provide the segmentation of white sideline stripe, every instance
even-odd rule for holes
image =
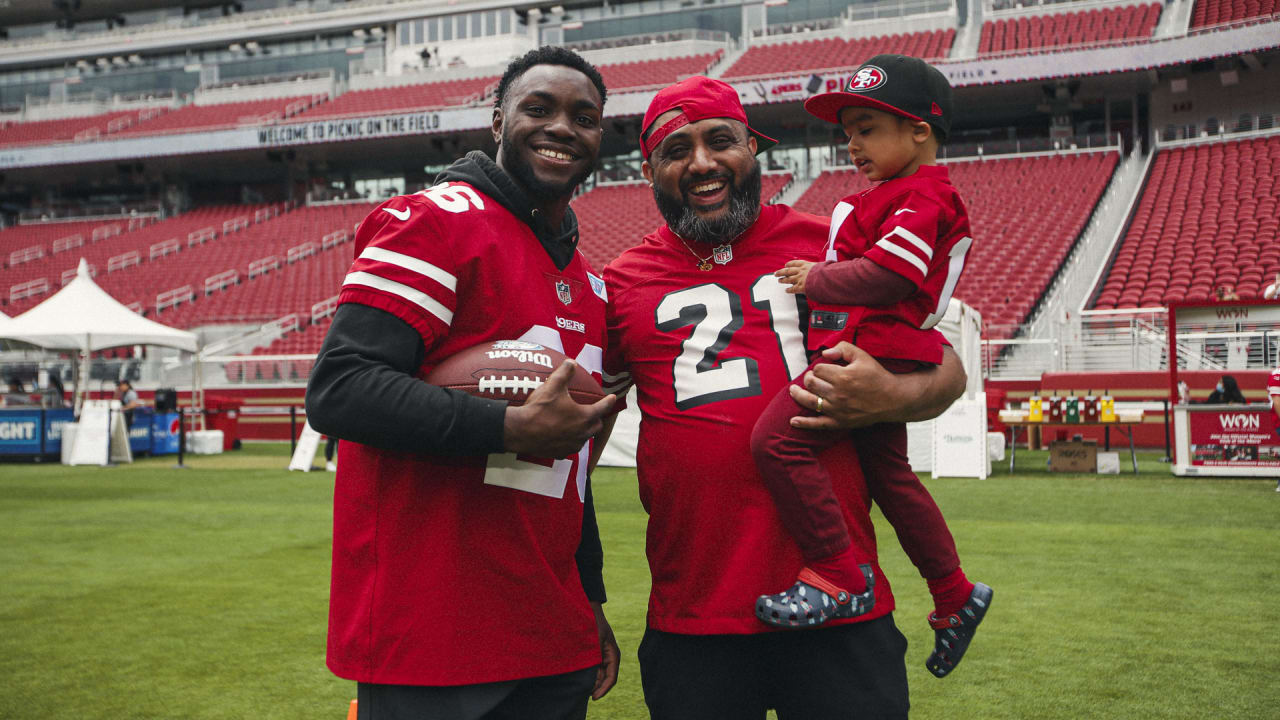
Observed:
[[[914,266],[923,274],[927,274],[927,268],[923,261],[913,253],[907,250],[902,248],[886,239],[882,239],[875,245],[890,253],[905,260]]]
[[[887,240],[890,236],[897,235],[907,240],[923,253],[930,262],[933,258],[933,248],[912,232],[901,226],[896,226],[893,230],[881,239],[882,241]]]
[[[380,277],[366,272],[351,272],[343,279],[343,286],[352,285],[360,285],[369,287],[395,295],[422,308],[429,313],[437,317],[447,325],[452,325],[453,312],[439,302],[422,292],[403,284]]]
[[[393,265],[417,273],[433,280],[452,291],[456,292],[456,277],[440,268],[417,258],[381,248],[375,247],[367,247],[361,254],[358,259],[365,259]]]

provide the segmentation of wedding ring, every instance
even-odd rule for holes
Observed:
[[[822,397],[819,397],[817,401],[816,407],[816,411],[819,415],[823,413],[823,407],[824,401]]]

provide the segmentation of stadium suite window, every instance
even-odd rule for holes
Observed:
[[[439,34],[440,18],[430,18],[426,20],[428,40],[429,43],[436,43],[439,39]]]
[[[470,13],[471,35],[473,37],[480,37],[484,34],[482,30],[483,16],[482,12]]]
[[[468,32],[467,15],[462,15],[457,17],[456,29],[456,35],[459,40],[468,38]]]
[[[451,41],[453,38],[453,17],[451,16],[441,18],[441,41]]]
[[[412,44],[423,44],[423,30],[424,20],[417,20],[412,23]]]
[[[509,10],[505,10],[497,12],[500,21],[499,32],[503,35],[511,34],[511,22],[513,13]]]

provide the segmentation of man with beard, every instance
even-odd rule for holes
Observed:
[[[492,123],[498,159],[474,151],[448,168],[428,191],[389,200],[371,213],[357,231],[354,263],[342,286],[337,310],[306,392],[309,421],[319,432],[341,439],[335,489],[333,558],[327,662],[334,674],[356,681],[359,719],[584,718],[588,699],[602,697],[616,681],[619,651],[603,612],[602,555],[587,476],[590,439],[598,433],[614,398],[579,406],[566,391],[574,361],[567,361],[518,408],[421,382],[442,359],[487,340],[514,340],[554,347],[599,377],[604,334],[604,287],[577,250],[577,222],[568,200],[597,161],[606,91],[597,69],[572,52],[546,46],[510,64],[498,86]],[[571,463],[553,463],[542,458],[571,458]]]
[[[761,206],[759,152],[776,142],[749,127],[735,89],[717,80],[695,76],[658,92],[649,107],[642,126],[643,171],[667,224],[613,261],[604,271],[609,289],[606,390],[620,395],[633,384],[643,417],[636,460],[642,501],[650,516],[646,547],[653,581],[646,630],[639,652],[643,688],[651,716],[659,720],[760,719],[773,707],[780,718],[851,717],[907,717],[908,703],[904,656],[907,643],[892,621],[893,597],[881,571],[874,566],[876,603],[870,613],[802,632],[777,632],[755,619],[755,598],[792,582],[803,563],[756,471],[748,442],[756,419],[775,394],[808,366],[804,340],[806,309],[802,296],[789,294],[773,273],[791,259],[818,260],[829,233],[826,221],[782,206]],[[890,375],[866,354],[844,342],[828,354],[849,364],[820,366],[793,395],[805,407],[822,407],[826,417],[796,418],[795,424],[816,429],[935,417],[964,391],[964,373],[952,351],[937,368],[907,375]],[[876,550],[866,488],[853,446],[841,442],[820,456],[831,474],[852,539],[874,560]]]

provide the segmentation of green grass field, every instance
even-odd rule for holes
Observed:
[[[332,475],[285,472],[287,446],[251,445],[226,456],[190,458],[186,469],[174,469],[174,458],[151,459],[112,469],[0,463],[0,718],[272,718],[342,720],[355,687],[330,675],[324,666]],[[965,662],[949,679],[936,680],[922,668],[933,639],[923,619],[929,608],[926,589],[880,517],[881,559],[898,595],[897,622],[911,642],[908,659],[915,718],[1274,718],[1280,705],[1280,663],[1274,648],[1280,633],[1280,499],[1271,480],[1177,480],[1155,459],[1143,460],[1139,477],[1049,475],[1041,453],[1027,453],[1013,477],[1003,467],[989,480],[929,480],[928,484],[950,521],[968,574],[995,586],[995,603]],[[635,656],[643,624],[649,577],[643,555],[645,517],[638,503],[633,471],[605,468],[594,479],[606,554],[607,608],[624,653],[620,685],[591,709],[591,718],[645,718]]]

